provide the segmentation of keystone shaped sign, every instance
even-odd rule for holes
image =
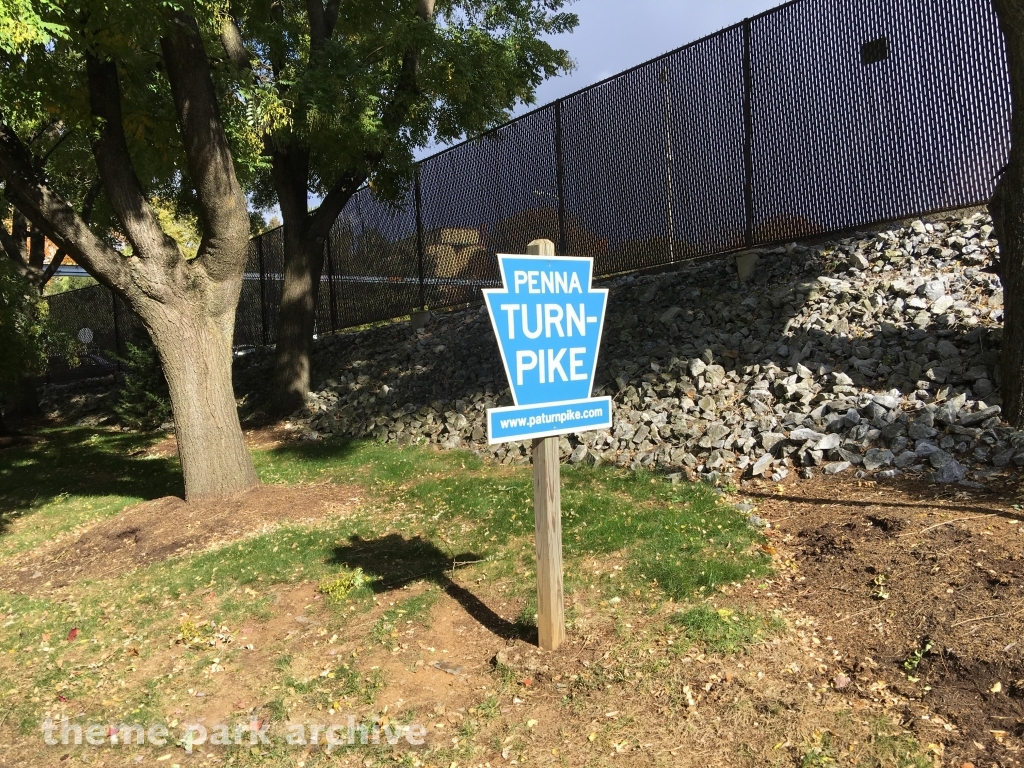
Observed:
[[[607,300],[607,289],[592,289],[592,258],[509,255],[498,255],[503,289],[484,289],[484,296],[513,395],[515,406],[487,410],[488,442],[494,444],[611,427],[611,397],[591,398]]]

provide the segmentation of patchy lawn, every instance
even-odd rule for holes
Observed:
[[[1018,652],[1009,647],[992,682],[962,659],[984,688],[974,698],[939,696],[950,663],[940,629],[865,639],[881,618],[883,630],[929,612],[936,585],[888,565],[885,556],[908,557],[937,531],[950,535],[986,520],[988,553],[1020,550],[1012,516],[994,517],[999,501],[979,502],[970,514],[990,516],[918,529],[968,515],[922,507],[903,515],[915,536],[878,538],[866,505],[823,507],[791,486],[718,489],[608,468],[562,469],[568,645],[555,654],[536,650],[531,473],[485,463],[473,454],[371,444],[262,441],[253,450],[264,488],[218,504],[188,505],[165,497],[181,491],[180,472],[161,437],[67,428],[48,432],[40,443],[2,450],[0,465],[0,765],[49,766],[72,761],[98,765],[402,765],[901,766],[1014,764],[1018,743]],[[1005,613],[987,628],[1019,637],[1016,573],[990,559],[980,570],[1004,592],[992,597],[982,585],[967,597],[977,616]],[[134,724],[167,728],[166,744],[122,744]],[[99,746],[60,744],[63,716],[72,742],[76,726],[95,725]],[[815,529],[849,524],[851,546],[816,543]],[[749,524],[743,501],[779,525],[763,533]],[[941,540],[939,550],[976,560],[976,549]],[[964,727],[952,702],[981,711]],[[948,581],[948,567],[925,555],[921,561]],[[56,721],[52,746],[43,742],[45,720]],[[310,726],[338,727],[310,742]],[[934,613],[938,622],[957,623],[961,614]],[[203,727],[207,740],[185,731],[192,723]],[[876,570],[861,575],[857,552]],[[358,744],[364,725],[372,743]]]

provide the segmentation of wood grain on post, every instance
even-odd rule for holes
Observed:
[[[537,620],[539,645],[542,649],[551,651],[559,648],[565,640],[561,523],[560,516],[560,481],[559,436],[535,439],[533,443],[533,464],[538,606]],[[526,252],[531,255],[554,256],[554,242],[541,238],[530,243]]]

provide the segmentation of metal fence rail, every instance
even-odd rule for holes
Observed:
[[[498,281],[496,253],[523,251],[527,242],[541,236],[555,241],[559,253],[595,257],[595,276],[642,269],[899,218],[988,202],[1010,147],[1010,94],[1005,49],[991,0],[795,0],[544,106],[484,135],[423,160],[405,200],[397,207],[376,200],[366,187],[351,199],[330,233],[317,309],[318,334],[399,316],[425,306],[441,308],[481,299],[480,289]],[[284,253],[280,229],[252,240],[236,325],[236,345],[265,345],[275,342]],[[127,310],[99,286],[50,298],[51,314],[76,318],[69,329],[92,326],[116,350],[130,337],[117,329]]]

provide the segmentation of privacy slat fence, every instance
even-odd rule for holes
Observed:
[[[497,283],[497,252],[523,252],[528,241],[541,237],[555,241],[561,254],[594,256],[597,276],[644,269],[894,219],[987,202],[1010,149],[1010,98],[1005,49],[990,0],[796,0],[643,64],[527,114],[483,136],[423,160],[404,200],[396,206],[376,200],[366,187],[353,197],[330,232],[317,311],[318,334],[404,315],[423,307],[449,307],[481,299],[480,289]],[[267,345],[275,342],[284,254],[280,229],[252,240],[235,331],[237,345]],[[103,287],[94,287],[49,298],[51,315],[70,332],[93,328],[99,349],[117,351],[143,331],[136,318]]]

